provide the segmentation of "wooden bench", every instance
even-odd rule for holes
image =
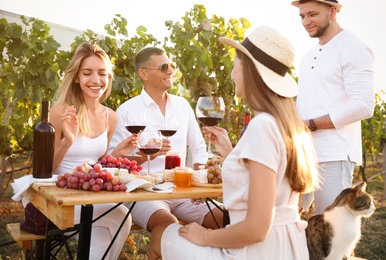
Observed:
[[[7,231],[15,242],[24,250],[25,250],[25,259],[28,260],[34,259],[32,249],[34,241],[41,240],[45,239],[45,235],[39,235],[33,234],[21,229],[20,227],[20,223],[11,223],[6,225],[6,229]],[[132,224],[131,231],[137,231],[142,230],[142,228],[136,224]],[[182,221],[179,221],[179,223],[185,225],[186,223]]]
[[[28,250],[32,249],[32,245],[33,241],[45,239],[45,235],[36,235],[23,230],[20,227],[20,223],[11,223],[6,225],[6,229],[11,236],[13,240],[17,242],[21,248]]]
[[[41,240],[45,238],[45,236],[43,235],[39,235],[33,234],[21,229],[20,227],[20,223],[11,223],[6,225],[6,229],[8,233],[9,233],[13,240],[17,242],[21,248],[30,250],[31,248],[32,250],[32,245],[33,241],[37,240]],[[138,230],[142,230],[142,227],[138,226],[137,224],[133,224],[131,228],[131,230],[135,231]],[[186,222],[179,220],[179,223],[183,225],[187,224]]]

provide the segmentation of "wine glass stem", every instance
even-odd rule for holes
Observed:
[[[130,153],[129,155],[131,156],[135,156],[135,148],[133,148]],[[131,134],[134,135],[134,133]]]
[[[138,156],[135,152],[136,148],[135,146],[130,153],[130,156],[137,157]],[[132,133],[133,136],[138,137],[139,137],[139,134],[140,132],[136,133]]]
[[[209,133],[208,147],[207,150],[208,155],[211,156],[212,152],[211,151],[211,133]]]
[[[150,173],[150,155],[147,155],[148,163],[148,176]]]

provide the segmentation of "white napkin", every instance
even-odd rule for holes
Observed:
[[[126,192],[130,192],[138,188],[142,188],[148,191],[159,193],[171,193],[175,187],[174,183],[168,182],[163,182],[165,183],[155,185],[144,179],[138,178],[135,179],[126,184],[127,189]]]
[[[41,179],[35,178],[31,175],[26,175],[22,177],[14,180],[14,181],[11,185],[13,189],[14,195],[12,198],[14,201],[18,201],[22,200],[22,203],[24,207],[28,204],[31,200],[29,193],[27,192],[29,187],[34,183],[41,182],[47,182],[51,183],[57,181],[57,175],[53,175],[53,176],[54,177]]]
[[[149,188],[145,188],[145,190],[158,193],[171,193],[176,186],[171,182],[163,182],[165,183],[154,185],[153,187]]]

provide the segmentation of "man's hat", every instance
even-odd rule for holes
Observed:
[[[337,8],[338,12],[341,10],[342,6],[342,5],[339,4],[337,0],[313,0],[315,1],[323,3],[329,5],[333,6]],[[293,1],[292,4],[293,5],[297,7],[299,7],[299,4],[304,1],[301,0],[299,1]]]

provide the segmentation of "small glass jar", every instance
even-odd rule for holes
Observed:
[[[178,187],[191,187],[192,177],[192,169],[187,167],[176,167],[174,171],[174,184]]]
[[[173,169],[180,166],[181,164],[181,159],[178,153],[168,153],[165,158],[165,168],[166,170]]]

